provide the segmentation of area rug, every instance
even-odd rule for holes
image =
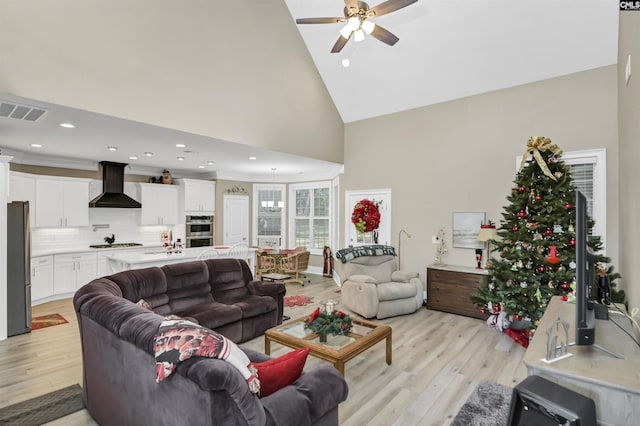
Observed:
[[[487,381],[482,381],[476,387],[459,411],[451,424],[453,426],[502,426],[507,424],[509,414],[511,399],[513,389],[509,387],[496,383]]]
[[[312,297],[293,295],[295,296],[285,296],[284,299],[284,304],[289,307],[298,306],[304,306],[313,302]]]
[[[0,409],[0,425],[40,425],[68,415],[84,408],[81,395],[83,389],[77,384],[71,386],[28,400],[6,407]]]
[[[32,322],[31,329],[36,330],[52,326],[68,323],[68,321],[61,315],[57,313],[53,314],[35,317],[32,318]]]

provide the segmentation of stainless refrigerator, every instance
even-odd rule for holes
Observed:
[[[30,259],[31,255],[30,234],[29,202],[12,202],[7,204],[7,324],[8,337],[29,332],[31,331],[31,302]]]

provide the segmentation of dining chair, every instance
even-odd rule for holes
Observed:
[[[256,272],[256,278],[260,280],[263,274],[268,274],[277,271],[277,267],[276,258],[272,256],[268,253],[263,250],[256,250],[256,261],[257,265]]]
[[[293,275],[292,279],[286,281],[288,282],[297,282],[304,286],[305,280],[310,283],[310,279],[308,281],[303,273],[307,270],[310,256],[310,252],[307,250],[303,251],[296,251],[280,259],[280,263],[279,268],[281,273]]]
[[[243,242],[239,242],[230,246],[228,252],[227,256],[230,258],[234,258],[246,260],[248,256],[249,247],[247,243]]]
[[[219,252],[215,249],[206,249],[198,255],[197,260],[202,260],[216,258],[220,256]]]

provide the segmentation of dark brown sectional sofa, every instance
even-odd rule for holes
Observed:
[[[210,259],[128,271],[94,280],[78,290],[73,299],[78,319],[83,357],[83,396],[86,408],[100,425],[305,425],[338,425],[338,404],[346,399],[348,391],[346,382],[332,366],[324,365],[305,372],[296,382],[264,398],[259,398],[250,391],[242,375],[229,363],[221,360],[197,357],[181,362],[172,376],[157,384],[153,340],[165,315],[172,314],[188,318],[225,336],[236,343],[244,342],[260,335],[266,330],[282,322],[284,285],[254,281],[247,262],[235,259]],[[266,355],[244,349],[251,361],[260,362],[270,359]],[[142,306],[146,302],[152,311]]]

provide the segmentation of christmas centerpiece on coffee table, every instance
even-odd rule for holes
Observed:
[[[341,334],[346,335],[350,330],[352,326],[352,321],[348,314],[335,310],[328,312],[325,310],[321,310],[319,306],[312,313],[309,318],[304,321],[304,328],[309,329],[318,334],[321,342],[326,342],[326,337],[328,334],[335,335]]]

